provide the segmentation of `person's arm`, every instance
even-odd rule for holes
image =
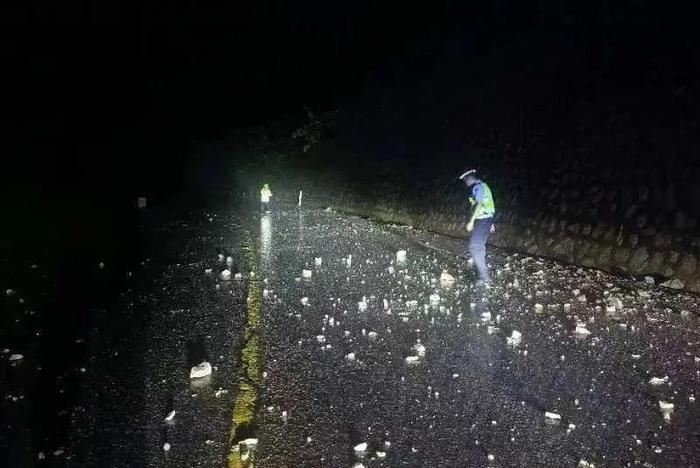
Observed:
[[[483,210],[483,204],[481,201],[477,201],[469,221],[467,225],[467,230],[472,232],[473,228],[474,222],[477,217],[482,214]]]
[[[476,204],[473,210],[469,221],[467,225],[467,231],[472,231],[473,229],[475,219],[483,214],[483,191],[482,186],[478,185],[473,188],[473,194]]]

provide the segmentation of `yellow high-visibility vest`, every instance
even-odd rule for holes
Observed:
[[[492,217],[495,215],[495,203],[489,186],[483,181],[478,181],[472,188],[472,194],[469,198],[470,203],[473,209],[475,207],[477,202],[476,198],[474,194],[477,189],[477,187],[483,190],[482,213],[474,219],[482,219]]]

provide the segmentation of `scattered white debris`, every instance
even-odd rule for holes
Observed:
[[[537,303],[534,307],[534,310],[536,314],[541,314],[544,312],[544,308],[541,304]]]
[[[171,444],[167,442],[163,444],[163,450],[167,452],[168,451],[171,449]]]
[[[345,357],[345,360],[349,362],[351,362],[355,361],[356,357],[354,352],[350,352],[352,353],[348,353]]]
[[[510,337],[507,337],[507,344],[511,346],[517,346],[521,343],[522,337],[522,333],[516,330],[513,330]]]
[[[663,377],[665,378],[660,378],[654,377],[649,380],[649,383],[654,386],[662,385],[668,382],[669,379],[668,376]]]
[[[445,271],[443,271],[440,277],[440,283],[441,287],[445,288],[449,288],[453,286],[455,282],[455,278],[451,275]]]
[[[426,351],[425,347],[421,342],[419,338],[416,343],[412,348],[420,358],[425,357]]]
[[[308,297],[302,297],[301,300],[301,304],[304,306],[308,306],[309,301]]]
[[[316,338],[317,342],[322,344],[326,343],[326,337],[323,335],[317,335]]]
[[[208,376],[212,374],[212,368],[209,362],[204,361],[201,363],[191,368],[190,377],[192,379],[196,379]]]
[[[595,465],[592,463],[585,461],[587,460],[581,459],[578,464],[577,467],[578,468],[595,468]]]
[[[312,276],[312,271],[310,270],[304,269],[302,272],[302,277],[305,279],[310,279]]]
[[[619,297],[615,296],[614,296],[608,299],[608,304],[618,310],[622,310],[624,307],[624,305],[622,301]]]
[[[417,356],[409,356],[405,358],[405,360],[406,364],[411,365],[417,364],[419,361],[419,357]]]
[[[173,421],[175,416],[176,412],[177,411],[173,410],[165,417],[165,422],[167,422],[169,423]]]
[[[407,258],[407,252],[404,250],[398,250],[396,254],[396,259],[397,263],[405,263]]]
[[[314,262],[315,266],[319,267],[322,266],[322,257],[315,257]]]
[[[370,340],[372,341],[376,340],[377,336],[377,333],[373,331],[370,331],[367,335],[369,339]]]
[[[231,279],[231,274],[230,270],[226,269],[224,269],[220,274],[220,278],[225,281],[227,281]]]
[[[9,361],[18,361],[22,360],[24,356],[21,354],[13,354],[9,357]]]
[[[240,442],[240,444],[244,445],[250,449],[250,448],[254,448],[256,447],[258,443],[258,439],[256,438],[249,438]]]
[[[555,421],[561,420],[561,416],[559,414],[547,411],[546,413],[545,411],[545,417],[548,419]]]
[[[363,456],[367,449],[368,445],[365,441],[354,446],[354,451],[357,456]]]
[[[575,330],[575,334],[581,336],[586,336],[591,334],[590,330],[586,329],[586,324],[582,322],[577,322]]]
[[[224,395],[228,394],[228,390],[219,388],[221,389],[216,390],[214,394],[217,399],[223,395]]]
[[[682,289],[686,286],[685,285],[681,280],[677,279],[674,279],[670,280],[660,284],[661,288],[662,287],[673,289]]]
[[[669,402],[663,401],[659,401],[659,406],[663,415],[663,416],[666,421],[670,421],[671,414],[673,413],[674,409],[674,404]]]

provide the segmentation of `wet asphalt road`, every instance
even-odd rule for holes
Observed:
[[[264,280],[261,329],[263,378],[253,436],[257,438],[256,467],[364,467],[579,466],[582,460],[595,466],[700,466],[700,412],[695,401],[700,385],[699,297],[668,292],[642,282],[492,249],[488,255],[495,275],[491,289],[475,289],[471,269],[456,254],[462,251],[461,241],[401,227],[380,225],[326,211],[283,206],[262,217],[249,208],[197,211],[156,227],[151,236],[160,249],[81,343],[88,350],[86,362],[71,372],[81,376],[79,404],[66,412],[70,422],[70,443],[45,452],[36,464],[52,466],[223,466],[228,451],[232,409],[242,373],[241,358],[249,278],[242,252],[243,239],[252,240]],[[210,379],[191,382],[189,368],[205,358],[214,368]],[[243,280],[222,281],[218,275],[227,265],[218,256],[231,257],[230,271],[243,273]],[[665,419],[659,401],[675,405]],[[397,250],[406,250],[406,262],[397,262]],[[439,281],[444,271],[456,280],[452,283]],[[521,334],[520,342],[507,343],[514,331]]]
[[[368,467],[573,466],[586,462],[599,466],[700,466],[700,414],[695,398],[700,386],[700,334],[697,328],[698,297],[667,293],[629,280],[525,256],[492,251],[489,258],[495,272],[492,289],[478,290],[471,286],[471,271],[453,254],[461,251],[460,242],[406,229],[375,225],[364,220],[343,218],[329,213],[290,210],[272,213],[261,220],[260,251],[268,292],[263,308],[265,381],[258,421],[258,467],[347,467],[359,462]],[[674,412],[665,420],[658,401],[674,403]],[[440,284],[443,270],[456,279],[454,285]],[[514,330],[522,334],[519,345],[506,343]],[[407,250],[406,263],[397,265],[396,251]],[[313,271],[311,279],[301,279],[303,268]],[[365,452],[356,452],[353,447],[367,443]],[[664,379],[657,386],[649,382],[654,378]]]
[[[84,385],[84,406],[80,407],[75,419],[72,449],[66,454],[68,466],[223,466],[227,450],[233,396],[236,388],[242,325],[245,315],[245,282],[220,281],[218,273],[226,267],[239,272],[242,264],[240,237],[250,224],[239,216],[223,210],[219,213],[197,211],[162,225],[151,234],[159,245],[158,254],[145,265],[141,283],[125,293],[120,300],[119,317],[102,327],[92,364]],[[189,377],[191,367],[203,361],[209,362],[213,369],[211,377],[192,381]]]

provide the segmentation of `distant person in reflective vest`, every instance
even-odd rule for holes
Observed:
[[[477,271],[478,279],[476,284],[480,286],[488,284],[490,277],[485,257],[486,251],[486,244],[490,233],[495,231],[493,220],[495,213],[495,203],[489,186],[477,177],[475,170],[469,170],[460,177],[471,191],[469,199],[471,207],[471,213],[467,228],[469,235],[465,256],[468,252],[472,259]]]
[[[270,198],[272,197],[272,193],[270,189],[268,184],[264,184],[261,190],[261,212],[270,213]]]

